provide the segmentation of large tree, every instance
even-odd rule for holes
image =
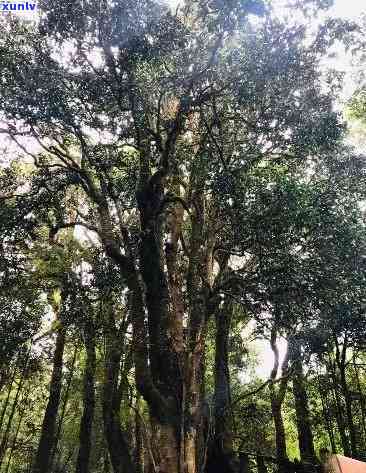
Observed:
[[[147,404],[158,449],[155,454],[160,473],[198,473],[202,465],[203,407],[206,333],[210,317],[220,314],[222,297],[239,296],[255,314],[264,309],[267,301],[258,295],[258,268],[275,260],[260,258],[270,240],[269,233],[280,224],[267,211],[273,211],[277,176],[304,178],[309,165],[328,171],[345,126],[332,106],[336,89],[329,76],[325,88],[319,62],[340,29],[331,23],[312,36],[303,24],[285,25],[258,1],[207,2],[187,1],[175,15],[155,1],[58,2],[51,0],[42,2],[38,24],[32,27],[14,18],[2,19],[3,28],[0,40],[0,109],[4,119],[4,131],[19,147],[24,157],[31,158],[33,169],[26,186],[10,184],[4,197],[17,207],[17,223],[48,227],[50,244],[57,244],[57,233],[78,225],[97,238],[99,246],[119,274],[121,293],[132,329],[133,361],[136,387]],[[121,428],[119,416],[121,379],[117,378],[121,354],[113,319],[107,333],[107,363],[103,405],[105,432],[114,473],[133,472],[135,468],[126,436]],[[272,271],[261,273],[265,285],[274,276]],[[74,207],[77,218],[70,218],[69,206]],[[106,304],[105,318],[114,308]],[[279,232],[272,234],[275,240],[284,235]],[[46,473],[46,466],[37,470]],[[260,15],[254,22],[252,14]]]

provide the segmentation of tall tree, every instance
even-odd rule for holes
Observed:
[[[303,25],[284,25],[260,1],[200,2],[188,1],[173,15],[168,8],[153,0],[101,2],[93,0],[72,4],[46,0],[41,3],[42,16],[33,27],[8,17],[0,38],[0,63],[2,70],[0,109],[5,121],[5,131],[32,163],[26,187],[8,183],[5,200],[17,209],[15,218],[29,233],[43,224],[49,228],[49,240],[54,243],[59,232],[79,225],[95,236],[99,262],[106,256],[118,275],[119,297],[131,327],[135,386],[147,405],[155,441],[160,447],[154,452],[157,468],[164,473],[197,473],[201,468],[202,425],[206,343],[208,324],[223,297],[235,297],[255,314],[264,314],[274,300],[278,314],[287,305],[273,290],[275,275],[300,263],[291,253],[298,243],[304,245],[308,229],[301,229],[301,211],[289,231],[281,229],[282,203],[287,201],[293,180],[304,180],[310,164],[327,174],[343,133],[343,125],[332,104],[336,89],[330,78],[328,88],[324,89],[319,63],[329,45],[342,31],[330,23],[311,38]],[[136,471],[121,419],[121,392],[126,386],[119,375],[123,352],[112,298],[105,305],[106,361],[103,386],[103,422],[110,458],[115,473]],[[53,430],[44,426],[34,471],[47,471],[45,432]],[[287,243],[288,249],[285,264],[272,255]],[[291,280],[282,279],[284,292],[294,294]],[[70,203],[72,193],[81,194],[81,206]],[[219,267],[223,254],[228,256],[228,268]],[[68,207],[76,208],[77,218],[70,218]],[[252,13],[264,16],[256,21],[249,20]],[[60,372],[61,348],[55,364]],[[56,414],[57,394],[51,412]],[[111,294],[104,288],[104,299]],[[302,193],[305,184],[295,189]]]

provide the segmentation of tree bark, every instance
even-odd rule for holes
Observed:
[[[75,347],[73,355],[71,362],[71,367],[67,381],[65,392],[64,392],[62,401],[62,405],[58,422],[57,430],[55,435],[50,464],[52,469],[60,463],[62,452],[57,450],[58,445],[61,439],[62,433],[62,428],[66,411],[67,404],[69,400],[69,396],[71,384],[74,375],[74,371],[77,354],[78,349],[79,348]]]
[[[231,394],[229,364],[229,350],[228,345],[233,309],[232,301],[225,300],[223,308],[216,311],[215,363],[214,373],[215,377],[214,406],[214,438],[209,450],[209,456],[207,464],[207,473],[213,473],[217,471],[225,471],[228,473],[238,472],[239,464],[235,462],[235,454],[233,448],[232,415],[231,408]]]
[[[4,434],[2,435],[0,447],[0,469],[2,464],[4,457],[5,456],[9,438],[9,434],[11,429],[12,422],[18,405],[18,399],[23,387],[27,365],[27,360],[26,364],[21,374],[16,392],[15,397],[12,404],[11,410],[8,417]]]
[[[135,445],[134,460],[136,471],[136,473],[144,473],[144,436],[142,420],[141,415],[139,411],[140,405],[139,399],[137,399],[135,409],[135,436],[136,440]]]
[[[109,454],[108,447],[106,447],[105,450],[104,454],[103,467],[103,473],[110,473],[110,465]]]
[[[57,415],[60,402],[60,398],[62,383],[63,357],[65,342],[65,330],[62,326],[57,333],[55,350],[53,360],[53,369],[50,383],[48,403],[45,412],[41,431],[41,435],[35,459],[32,470],[32,473],[49,473],[52,451],[54,444]]]
[[[192,174],[192,195],[188,199],[195,203],[192,207],[188,270],[184,275],[186,281],[175,278],[170,278],[172,265],[176,265],[175,256],[169,261],[163,250],[162,210],[165,199],[165,179],[168,173],[168,160],[185,118],[179,107],[162,157],[163,165],[153,173],[151,167],[151,136],[140,125],[137,140],[139,150],[140,176],[136,196],[140,219],[140,240],[138,258],[129,240],[128,232],[123,225],[123,219],[119,217],[121,238],[116,237],[106,195],[101,184],[101,192],[93,183],[91,178],[88,183],[92,198],[96,202],[100,219],[100,234],[107,254],[118,264],[130,292],[136,386],[148,405],[151,419],[156,423],[160,438],[159,450],[165,453],[157,466],[160,470],[175,473],[185,468],[187,473],[197,473],[197,464],[202,406],[201,396],[203,379],[205,332],[207,325],[206,304],[210,293],[208,272],[212,272],[212,259],[213,245],[207,245],[204,223],[205,207],[203,193],[205,177],[199,174],[199,167]],[[184,301],[187,305],[187,334],[183,343],[182,317],[184,313],[180,308],[181,297],[184,291],[185,281],[187,289]],[[147,119],[138,109],[133,107],[133,114],[137,123],[141,124]],[[131,82],[130,95],[134,103],[133,71],[128,78]],[[110,412],[108,394],[106,389],[105,412]],[[105,424],[111,431],[111,424],[105,415]],[[180,346],[186,348],[186,353],[181,353]],[[122,239],[125,252],[120,251]]]
[[[156,432],[156,439],[159,450],[158,455],[158,468],[159,473],[164,473],[177,472],[179,467],[179,451],[177,438],[176,431],[175,427],[168,424],[164,425],[158,424]]]
[[[359,372],[358,367],[356,361],[356,355],[354,351],[353,354],[353,365],[356,379],[358,392],[360,397],[360,405],[362,424],[364,439],[366,439],[366,419],[365,414],[366,410],[365,405],[365,399],[363,390],[361,384]]]
[[[192,216],[192,226],[190,238],[190,251],[187,275],[187,291],[189,307],[188,336],[187,334],[188,353],[185,373],[186,373],[184,386],[185,394],[185,405],[183,409],[185,424],[184,430],[185,460],[188,473],[196,473],[198,469],[198,460],[200,456],[199,446],[204,444],[199,437],[204,432],[201,428],[203,407],[202,390],[204,379],[204,357],[207,322],[212,309],[208,303],[212,279],[214,235],[206,241],[204,234],[205,226],[205,201],[202,190],[204,186],[204,178],[198,168],[195,173],[193,169],[191,175],[193,192],[192,199],[196,200],[195,210]]]
[[[86,324],[84,332],[86,353],[86,362],[84,374],[83,389],[83,412],[80,424],[79,441],[79,450],[77,459],[75,473],[89,473],[89,467],[91,448],[91,438],[95,404],[95,392],[94,385],[96,365],[95,340],[95,332],[93,323],[90,319]]]
[[[114,473],[135,473],[135,468],[125,434],[122,430],[120,419],[121,393],[119,389],[119,377],[121,357],[121,345],[115,325],[112,308],[108,306],[106,309],[105,318],[106,354],[102,404],[104,429],[111,462]]]
[[[283,473],[287,473],[285,468],[287,461],[287,451],[285,429],[282,415],[281,404],[275,401],[271,401],[272,414],[274,422],[275,428],[276,453],[279,466],[279,472]]]
[[[258,453],[256,458],[257,468],[257,472],[260,473],[268,473],[268,472],[263,456],[259,454]]]
[[[338,342],[338,341],[335,337],[336,357],[335,357],[340,376],[340,383],[345,403],[345,407],[348,430],[351,450],[351,454],[353,458],[358,458],[358,450],[356,428],[353,420],[352,407],[352,399],[350,395],[346,374],[346,368],[347,362],[346,358],[348,345],[348,340],[346,335],[343,341],[343,345],[341,351]]]
[[[214,403],[215,425],[215,435],[218,445],[223,446],[222,451],[231,450],[231,428],[230,415],[231,399],[230,378],[228,358],[228,345],[230,329],[232,308],[231,304],[225,303],[223,310],[217,311],[216,318],[215,362],[215,386]]]
[[[17,440],[21,425],[23,421],[23,418],[26,407],[26,402],[27,404],[28,397],[30,390],[28,389],[23,399],[22,400],[23,406],[20,411],[19,416],[18,422],[14,436],[12,442],[9,455],[8,454],[7,464],[4,473],[8,473],[9,471],[12,460],[14,450],[15,450]]]
[[[293,350],[294,354],[292,367],[294,372],[293,379],[293,392],[295,403],[296,419],[300,456],[301,460],[305,467],[305,470],[311,473],[317,463],[315,452],[309,412],[308,399],[306,390],[302,363],[301,358],[301,347],[297,345]]]
[[[2,407],[0,417],[0,435],[1,433],[5,416],[9,403],[10,396],[15,379],[17,370],[17,365],[15,364],[11,377],[8,383],[8,387],[7,394],[6,398],[1,407]],[[18,358],[19,360],[19,355]]]
[[[250,463],[248,455],[244,453],[241,453],[239,457],[239,473],[251,473]]]
[[[322,411],[323,419],[329,438],[332,453],[336,453],[336,446],[333,429],[333,420],[330,412],[327,395],[326,393],[323,394],[323,387],[320,378],[318,374],[318,393],[320,397],[322,406]]]
[[[170,308],[170,295],[168,278],[164,270],[164,254],[162,246],[161,225],[158,218],[158,214],[163,194],[163,188],[161,178],[156,174],[141,184],[137,197],[139,206],[142,234],[140,248],[141,274],[146,288],[145,292],[149,331],[151,374],[153,383],[166,403],[165,413],[161,411],[161,405],[158,411],[150,401],[149,405],[151,414],[155,420],[159,437],[160,453],[159,468],[162,473],[178,473],[179,465],[179,422],[181,413],[182,401],[182,366],[180,356],[175,349],[179,343],[177,326],[178,312]],[[193,460],[191,449],[192,445],[190,441],[187,445],[189,452],[189,460],[185,459],[190,465]],[[175,294],[175,305],[177,300],[177,294]]]
[[[289,347],[287,348],[287,352],[283,361],[281,369],[282,373],[281,372],[282,378],[276,391],[274,383],[278,374],[279,364],[279,353],[277,343],[277,330],[275,327],[272,329],[270,342],[274,357],[274,365],[270,377],[271,381],[269,385],[270,390],[271,406],[272,413],[275,429],[276,453],[279,467],[279,473],[288,473],[287,468],[288,462],[287,451],[285,429],[282,414],[282,406],[285,396],[287,387],[288,379]]]
[[[329,373],[332,380],[332,389],[335,402],[336,412],[336,419],[338,430],[340,437],[343,451],[344,455],[349,457],[352,455],[348,437],[347,436],[344,412],[339,394],[338,385],[338,381],[336,373],[334,364],[332,360],[331,355],[329,355],[329,362],[327,368],[328,373]]]

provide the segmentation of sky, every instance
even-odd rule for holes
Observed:
[[[335,4],[332,8],[332,13],[335,16],[340,16],[346,18],[353,19],[359,16],[362,12],[366,13],[366,0],[335,0]],[[180,1],[180,0],[166,0],[174,9]]]
[[[360,16],[360,14],[364,13],[366,14],[366,0],[336,0],[334,5],[332,8],[332,12],[334,16],[338,16],[350,19],[354,19]]]

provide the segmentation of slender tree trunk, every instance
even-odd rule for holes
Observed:
[[[215,352],[215,366],[214,370],[215,378],[214,411],[215,435],[211,446],[209,450],[209,456],[207,464],[207,473],[215,472],[221,470],[229,473],[237,471],[239,465],[234,462],[235,455],[233,449],[232,415],[231,408],[231,393],[228,355],[229,351],[228,347],[233,305],[231,301],[225,301],[223,308],[216,311],[216,329]]]
[[[135,422],[135,436],[136,440],[135,449],[134,460],[136,469],[136,473],[144,473],[144,437],[143,426],[140,411],[139,413],[140,406],[139,397],[136,401]]]
[[[275,387],[275,383],[279,368],[279,352],[277,344],[277,331],[275,327],[272,329],[270,342],[274,357],[274,366],[270,375],[271,381],[269,385],[271,402],[271,408],[275,429],[276,451],[277,459],[279,467],[279,473],[288,473],[287,470],[288,460],[287,453],[285,429],[282,414],[282,406],[285,396],[287,387],[288,379],[289,346],[282,364],[281,371],[282,378],[277,389]]]
[[[228,304],[224,304],[224,310],[218,312],[216,318],[215,367],[215,402],[214,406],[215,422],[215,435],[217,444],[221,449],[224,454],[228,448],[231,452],[232,447],[231,442],[231,414],[230,410],[231,406],[231,398],[230,379],[228,359],[228,346],[231,318],[231,311]]]
[[[347,438],[346,426],[344,418],[344,414],[342,405],[336,385],[333,389],[333,393],[335,401],[336,407],[336,418],[337,426],[341,441],[343,452],[345,456],[351,457],[351,450],[348,437]]]
[[[343,341],[343,345],[341,351],[336,336],[335,339],[336,356],[335,359],[339,371],[340,377],[340,383],[344,399],[345,405],[346,417],[349,435],[350,444],[351,450],[351,454],[354,458],[358,458],[358,454],[357,437],[355,425],[353,420],[352,407],[352,401],[349,390],[346,375],[346,370],[347,362],[346,358],[348,345],[348,339],[346,334]]]
[[[21,425],[23,421],[23,418],[26,407],[25,403],[27,402],[29,393],[29,389],[25,395],[26,396],[22,399],[22,403],[24,403],[24,404],[19,414],[19,417],[17,426],[16,431],[14,435],[10,451],[8,457],[8,459],[6,467],[4,473],[8,473],[9,471],[10,465],[12,461],[12,457],[14,452],[17,440]]]
[[[355,425],[353,420],[352,405],[352,401],[349,390],[348,385],[346,378],[345,368],[343,366],[340,373],[340,380],[344,397],[348,428],[350,441],[351,450],[353,458],[358,458],[358,454],[357,437]]]
[[[239,473],[251,473],[250,463],[248,455],[244,453],[241,453],[239,457],[239,463],[240,461],[239,468]]]
[[[349,443],[346,430],[345,418],[341,401],[339,394],[337,376],[336,376],[334,363],[332,362],[331,355],[329,355],[329,362],[327,367],[328,371],[332,380],[332,389],[335,402],[336,410],[336,418],[337,426],[341,442],[344,455],[350,457],[351,455],[351,449]]]
[[[6,411],[8,407],[9,403],[10,396],[15,378],[17,370],[17,366],[15,364],[11,377],[10,381],[8,385],[8,389],[6,398],[2,406],[0,417],[0,435],[2,430],[2,429]]]
[[[257,472],[260,473],[268,473],[268,472],[263,456],[262,456],[259,454],[258,453],[256,458],[257,468]]]
[[[68,469],[67,468],[69,463],[74,455],[75,451],[75,450],[72,446],[68,453],[65,461],[59,469],[57,473],[68,473]]]
[[[67,381],[66,389],[63,397],[61,411],[58,422],[57,430],[55,436],[50,464],[53,469],[54,463],[57,465],[60,463],[61,457],[61,452],[56,450],[61,439],[62,433],[62,428],[66,412],[66,409],[69,398],[70,389],[73,377],[78,348],[75,346],[73,357],[72,359],[70,372]]]
[[[333,421],[331,417],[328,402],[327,395],[325,392],[323,395],[323,390],[324,388],[318,375],[318,393],[320,397],[322,406],[322,413],[325,426],[328,434],[331,447],[332,453],[336,453],[336,444],[334,436],[333,427]]]
[[[108,448],[107,446],[105,449],[104,455],[103,468],[103,473],[110,473],[110,464]]]
[[[53,361],[53,369],[50,383],[48,403],[45,412],[41,431],[41,435],[35,460],[32,469],[32,473],[49,473],[52,451],[54,445],[56,424],[57,415],[59,407],[62,384],[63,356],[65,344],[65,329],[61,327],[57,333],[56,340],[56,344]]]
[[[279,473],[287,473],[286,469],[287,459],[287,451],[285,429],[282,414],[281,404],[277,403],[274,399],[271,403],[272,414],[274,422],[275,428],[276,453],[279,466]]]
[[[342,349],[341,351],[337,339],[335,339],[336,353],[336,361],[340,376],[340,383],[344,399],[347,423],[351,450],[351,454],[354,458],[358,458],[358,454],[357,437],[355,425],[353,420],[352,407],[352,401],[349,390],[346,375],[346,356],[347,352],[348,344],[347,336],[345,336],[343,343]]]
[[[5,419],[5,415],[8,408],[10,397],[15,377],[15,371],[14,371],[10,384],[9,384],[6,398],[2,406],[2,408],[0,418],[0,435],[2,430],[4,419]]]
[[[297,347],[296,357],[293,364],[294,373],[293,380],[293,392],[295,403],[296,418],[300,455],[301,460],[305,466],[306,471],[312,472],[317,462],[315,452],[309,412],[308,399],[306,390],[302,364],[301,359],[301,348]]]
[[[1,468],[4,457],[5,456],[12,422],[17,408],[18,404],[19,397],[23,387],[30,352],[29,351],[25,363],[24,370],[22,370],[15,396],[9,416],[7,421],[6,428],[1,440],[0,449],[0,468]]]
[[[91,438],[95,404],[95,390],[94,385],[96,365],[95,340],[95,334],[93,322],[89,321],[86,326],[85,331],[86,363],[84,374],[83,403],[84,407],[80,424],[79,443],[79,450],[77,459],[75,473],[89,473],[89,467],[91,448]]]
[[[365,406],[365,402],[363,390],[361,384],[359,373],[356,361],[356,356],[354,352],[353,357],[353,366],[354,368],[357,385],[358,390],[360,398],[360,403],[361,415],[363,432],[364,440],[366,440],[366,422],[365,413],[366,409]]]
[[[118,337],[118,333],[115,327],[112,308],[108,306],[106,316],[106,349],[105,376],[103,390],[103,417],[105,437],[107,442],[110,458],[114,473],[123,473],[128,472],[135,473],[135,466],[133,462],[126,437],[121,428],[120,417],[121,394],[119,388],[118,380],[120,368],[121,354],[121,342]]]
[[[134,472],[135,470],[125,435],[121,428],[119,411],[115,410],[113,405],[109,398],[111,394],[108,387],[105,388],[105,397],[103,401],[104,426],[107,443],[111,461],[114,473]]]
[[[206,362],[205,353],[202,353],[201,363],[200,368],[201,372],[198,378],[201,380],[200,399],[200,419],[197,431],[197,439],[196,444],[197,454],[196,458],[197,470],[199,472],[204,472],[205,468],[207,456],[207,448],[209,440],[209,433],[210,411],[206,400],[205,381],[204,383],[205,376]]]
[[[8,473],[13,457],[12,459],[13,455],[15,449],[16,443],[20,428],[23,419],[23,415],[24,411],[22,411],[17,425],[16,430],[12,444],[10,450],[8,457],[6,466],[4,472],[4,473]]]

